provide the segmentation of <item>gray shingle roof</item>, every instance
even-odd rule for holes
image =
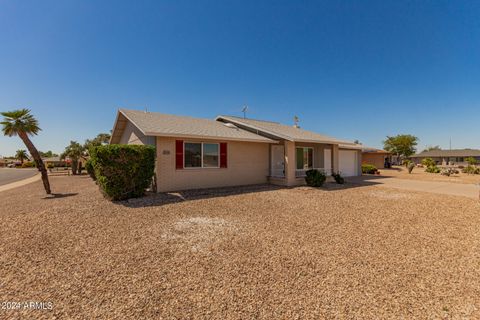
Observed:
[[[192,138],[195,137],[231,140],[259,142],[276,142],[272,140],[233,126],[234,127],[227,126],[223,123],[213,120],[164,114],[155,112],[148,112],[135,110],[121,109],[118,111],[122,114],[147,136],[165,136],[188,137]]]
[[[452,150],[435,150],[427,151],[416,154],[410,157],[416,158],[433,157],[480,157],[480,150],[474,149],[454,149]]]
[[[300,142],[327,143],[350,145],[355,146],[353,142],[339,139],[294,127],[274,122],[242,118],[233,116],[218,116],[217,120],[224,121],[246,126],[254,130],[257,130],[285,140]]]

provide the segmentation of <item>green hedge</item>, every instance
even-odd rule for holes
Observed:
[[[100,188],[106,197],[112,200],[123,200],[144,195],[145,189],[149,187],[151,184],[155,166],[155,148],[152,146],[136,145],[107,145],[90,148],[91,164],[94,169],[94,175]]]
[[[368,164],[362,164],[361,169],[362,167],[362,173],[365,174],[375,174],[378,170],[374,165]]]
[[[95,181],[96,180],[95,171],[93,164],[93,160],[92,159],[88,159],[85,164],[85,168],[90,177]]]

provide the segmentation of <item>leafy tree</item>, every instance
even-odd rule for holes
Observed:
[[[23,165],[25,159],[28,159],[27,151],[22,149],[18,150],[17,149],[15,156],[16,159],[20,160]]]
[[[469,157],[464,160],[469,164],[469,165],[474,166],[477,164],[477,160],[473,157]]]
[[[407,158],[416,152],[416,146],[418,143],[418,138],[412,135],[406,134],[400,134],[400,135],[389,137],[391,136],[387,136],[387,139],[383,142],[385,150],[399,156],[403,157],[407,157]]]
[[[41,174],[44,187],[47,194],[51,194],[51,191],[47,171],[38,151],[28,136],[37,135],[41,130],[38,121],[31,113],[30,109],[20,109],[12,111],[0,113],[4,118],[2,122],[1,122],[3,134],[10,137],[18,135],[23,141],[36,163],[37,167]]]
[[[109,133],[100,133],[93,139],[88,139],[85,141],[84,148],[87,153],[91,147],[94,147],[108,144],[110,140],[111,136]]]
[[[75,175],[77,174],[79,160],[84,153],[84,146],[83,146],[79,143],[75,141],[71,141],[69,146],[67,146],[61,156],[62,160],[68,157],[71,161],[72,174]]]

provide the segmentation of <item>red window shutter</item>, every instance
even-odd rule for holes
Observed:
[[[227,168],[227,143],[220,143],[220,168]]]
[[[184,167],[183,160],[184,162],[184,153],[183,144],[183,140],[176,140],[176,169],[183,169]]]

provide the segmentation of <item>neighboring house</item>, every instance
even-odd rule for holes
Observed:
[[[391,154],[390,152],[383,150],[369,147],[363,146],[362,151],[362,164],[369,164],[374,165],[377,169],[381,169],[385,168],[385,163],[389,163],[390,164],[392,163]]]
[[[63,160],[58,156],[54,157],[50,157],[42,158],[43,161],[45,166],[47,167],[51,166],[58,167],[62,167],[66,166],[67,162],[64,160]]]
[[[284,125],[274,122],[247,119],[229,116],[218,116],[215,120],[169,115],[158,113],[122,109],[118,111],[110,142],[112,144],[140,144],[156,146],[157,154],[156,174],[157,178],[157,191],[162,192],[191,189],[268,183],[291,186],[304,184],[305,171],[312,168],[322,169],[328,173],[340,171],[344,176],[353,176],[361,174],[361,147],[353,143],[322,135],[295,127]]]
[[[6,162],[5,159],[1,158],[0,159],[0,167],[5,167],[6,166]]]
[[[455,149],[453,150],[437,150],[425,151],[414,155],[410,157],[413,162],[417,164],[421,164],[422,160],[426,158],[431,158],[439,165],[461,165],[465,166],[469,164],[465,160],[466,158],[473,157],[480,163],[480,150],[474,149]]]

